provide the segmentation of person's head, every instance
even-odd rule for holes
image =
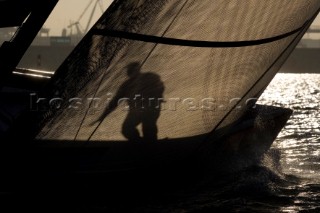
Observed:
[[[139,73],[140,73],[141,64],[138,62],[133,62],[131,63],[126,66],[127,70],[127,75],[130,77],[132,77]]]

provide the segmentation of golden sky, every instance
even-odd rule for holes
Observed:
[[[100,5],[98,4],[94,10],[94,4],[98,1],[96,0],[59,0],[58,3],[45,24],[45,27],[50,28],[50,35],[61,35],[63,28],[71,29],[67,28],[70,24],[75,22],[79,20],[81,27],[85,28],[89,21],[89,18],[92,12],[94,12],[93,18],[90,24],[91,27],[102,14],[100,6],[105,10],[109,6],[113,0],[100,0]],[[85,12],[85,8],[89,5],[88,9]],[[83,12],[84,13],[83,17],[79,18]]]
[[[50,35],[61,35],[62,29],[67,28],[69,32],[71,29],[66,27],[75,22],[79,20],[80,24],[83,29],[85,28],[89,21],[90,14],[94,11],[94,15],[92,20],[90,24],[91,27],[102,14],[99,4],[94,10],[94,5],[97,0],[63,0],[59,0],[59,1],[44,27],[50,28]],[[104,10],[110,5],[113,0],[99,0]],[[86,7],[88,6],[91,1],[93,2],[88,8],[84,14],[82,18],[79,16],[84,12]],[[316,21],[315,20],[315,25],[320,25],[320,17],[319,15]],[[72,29],[75,30],[75,28]]]

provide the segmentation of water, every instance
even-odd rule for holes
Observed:
[[[291,175],[285,179],[287,185],[277,185],[279,191],[278,195],[286,197],[293,201],[293,205],[284,206],[279,209],[283,212],[290,212],[309,211],[320,212],[320,114],[320,74],[278,74],[262,96],[260,102],[264,104],[271,104],[277,106],[282,106],[292,108],[294,112],[291,118],[273,145],[273,149],[279,150],[281,153],[280,161],[282,174]],[[295,180],[291,181],[293,177]]]

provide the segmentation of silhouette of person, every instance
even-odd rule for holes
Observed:
[[[130,141],[138,141],[153,142],[157,141],[157,135],[158,131],[157,124],[157,119],[159,118],[161,109],[161,103],[163,100],[164,85],[160,78],[160,76],[151,72],[141,73],[141,65],[137,62],[132,62],[126,68],[129,79],[122,84],[118,90],[114,98],[110,102],[108,106],[98,120],[101,121],[109,114],[116,109],[120,102],[125,101],[129,110],[126,118],[122,126],[122,134]],[[143,137],[141,137],[137,128],[138,124],[142,124],[142,131]]]

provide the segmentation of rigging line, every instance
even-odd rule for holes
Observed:
[[[91,29],[84,37],[82,40],[72,52],[71,54],[74,53],[77,48],[81,47],[84,42],[85,41],[89,38],[92,38],[92,34],[89,32],[93,29]],[[78,135],[83,124],[86,116],[88,113],[89,109],[88,109],[85,114],[84,118],[82,119],[78,129],[73,140],[74,142],[78,136]],[[56,79],[60,79],[58,78],[62,76],[66,73],[60,72],[59,71],[63,69],[61,69],[59,68],[52,77],[51,80]],[[87,6],[88,7],[84,10],[87,10],[91,4],[92,4],[94,0],[91,0]],[[113,5],[116,4],[115,1],[109,6],[108,10],[110,7],[111,9]],[[114,57],[114,55],[112,55],[110,61],[112,61]],[[99,19],[98,22],[103,18],[103,14]],[[92,102],[90,102],[89,107],[90,108],[92,104]],[[100,86],[97,89],[95,93],[96,96],[96,94]],[[62,65],[67,61],[68,60],[66,60]],[[102,83],[100,81],[100,83],[99,85]],[[96,0],[99,1],[100,3],[100,0]],[[80,15],[83,16],[83,15],[84,14]],[[83,86],[80,87],[83,88]],[[67,58],[68,59],[70,56]],[[50,81],[53,82],[55,81]],[[102,78],[103,80],[103,77]]]
[[[74,141],[75,141],[78,136],[79,132],[80,132],[81,128],[82,127],[86,117],[87,117],[89,111],[94,101],[92,100],[90,103],[82,120],[75,136]],[[103,79],[105,79],[106,74],[109,69],[106,69],[105,73],[104,71],[103,73],[100,80],[96,90],[93,97],[95,98],[98,92],[101,85],[102,85]],[[117,53],[117,51],[114,51],[113,55],[111,56],[109,66],[115,57]],[[97,130],[100,125],[101,125],[102,121],[101,121],[94,130],[94,132]],[[88,141],[90,140],[93,135],[92,133],[88,139]],[[119,44],[117,41],[117,45]]]
[[[97,29],[93,29],[92,33],[95,35],[114,37],[131,40],[140,41],[151,43],[164,44],[168,45],[183,46],[192,47],[215,48],[213,47],[220,48],[243,47],[251,46],[255,46],[264,44],[269,43],[283,39],[301,31],[308,24],[310,20],[308,20],[304,25],[292,31],[276,36],[262,39],[254,40],[232,41],[211,41],[191,40],[163,37],[128,32],[113,30]]]
[[[79,134],[85,120],[92,105],[93,101],[94,100],[92,100],[89,105],[88,109],[87,109],[85,114],[81,121],[80,125],[74,138],[74,142],[76,140]],[[98,92],[101,85],[102,85],[103,79],[104,79],[106,75],[108,70],[109,70],[109,67],[108,67],[104,73],[103,73],[93,97],[95,98]],[[88,141],[90,141],[90,140],[94,134],[100,126],[103,121],[101,121],[95,128],[88,138],[87,142]],[[114,58],[115,58],[117,51],[114,51],[113,55],[111,56],[109,65],[110,65]],[[92,28],[87,34],[88,37],[89,35],[92,39]],[[115,2],[112,3],[116,5],[117,2],[113,1]],[[103,18],[101,17],[98,21],[99,21]],[[132,15],[133,10],[130,15]],[[111,4],[110,8],[112,6]]]
[[[186,0],[185,2],[180,9],[176,15],[173,19],[159,38],[165,38],[164,36],[169,30],[172,26],[183,10],[189,1],[190,0]],[[151,50],[147,56],[141,64],[141,68],[143,66],[150,57],[158,45],[160,43],[155,42],[155,44],[153,48]],[[95,31],[94,29],[93,32]]]
[[[77,138],[83,125],[86,118],[91,107],[93,103],[93,100],[92,100],[89,105],[88,108],[85,113],[84,117],[82,119],[78,129],[75,135],[74,140],[74,142]],[[104,79],[106,74],[109,69],[106,69],[106,70],[102,75],[96,90],[95,89],[94,95],[93,97],[95,98],[98,92],[101,85],[102,85],[103,79]],[[110,59],[110,64],[115,57],[117,52],[118,51],[114,51],[113,54]],[[100,122],[94,130],[94,132],[96,131],[102,122]],[[86,34],[92,38],[92,33],[91,35],[90,32]],[[91,134],[87,141],[89,141],[93,135],[94,134]],[[117,44],[118,46],[118,43]]]
[[[189,1],[190,0],[186,0],[184,4],[182,6],[178,12],[167,27],[166,28],[164,32],[162,33],[161,37],[163,37],[169,30],[181,13]],[[144,62],[141,62],[140,68],[143,67],[143,66],[150,57],[158,45],[158,43],[157,42],[154,46],[143,61]],[[88,140],[89,141],[101,125],[102,121],[101,121],[94,130],[89,137]],[[93,28],[93,35],[95,35],[94,30]]]
[[[252,90],[266,75],[269,71],[290,48],[297,40],[303,33],[305,33],[308,28],[316,17],[319,12],[320,8],[317,13],[312,17],[314,18],[309,19],[303,30],[298,34],[295,37],[279,56],[269,67],[262,75],[248,90],[242,97],[228,112],[220,121],[211,132],[208,133],[207,139],[203,140],[205,141],[209,140],[208,139],[217,129],[231,113],[238,105]],[[200,149],[203,145],[203,144],[199,146]]]

